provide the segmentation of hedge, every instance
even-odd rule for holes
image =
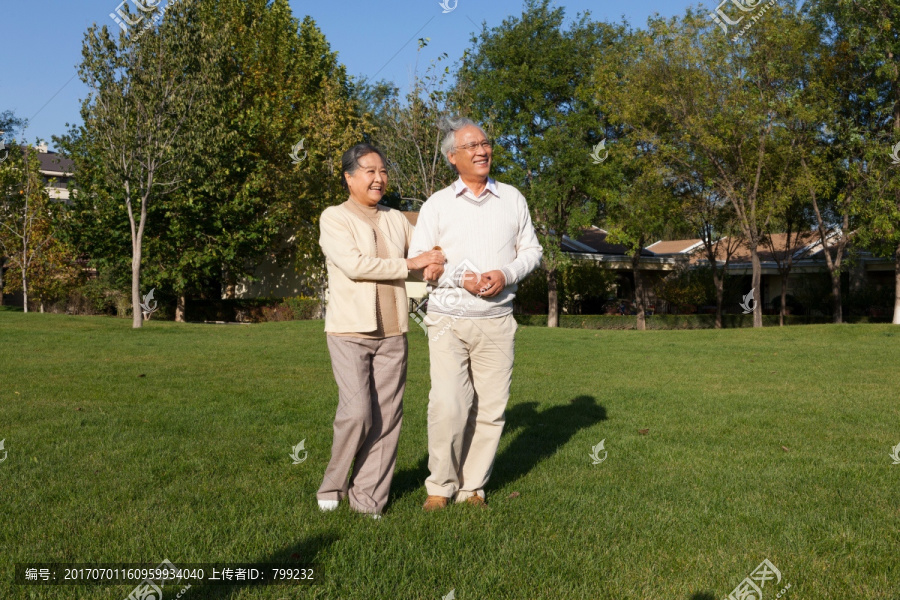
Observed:
[[[636,330],[637,317],[632,315],[560,315],[559,324],[560,328],[589,329]],[[647,329],[658,330],[687,329],[710,329],[715,327],[715,315],[655,315],[645,317]],[[727,314],[722,316],[723,328],[753,327],[753,314]],[[785,325],[823,324],[832,323],[831,317],[813,317],[790,315],[785,318]],[[516,321],[521,325],[547,327],[547,315],[515,315]],[[845,318],[845,322],[854,323],[889,323],[892,319],[860,316]],[[778,315],[763,315],[763,327],[778,326],[779,319]]]
[[[253,323],[277,321],[304,320],[321,318],[320,301],[316,298],[299,296],[286,298],[227,299],[219,300],[189,300],[186,309],[186,321],[248,322]]]

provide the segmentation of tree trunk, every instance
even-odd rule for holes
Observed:
[[[723,325],[722,318],[723,314],[724,292],[724,273],[720,276],[714,273],[713,277],[716,294],[716,304],[715,325],[715,329],[722,329]]]
[[[756,301],[753,310],[753,328],[763,327],[762,320],[762,307],[763,301],[761,287],[761,266],[758,254],[758,245],[751,240],[750,245],[752,269],[752,288]]]
[[[831,272],[832,294],[833,316],[833,322],[841,325],[842,321],[841,284],[840,269],[836,269]]]
[[[898,245],[895,255],[895,303],[892,324],[896,324],[900,325],[900,245]]]
[[[4,279],[4,268],[5,258],[0,255],[0,306],[4,305],[3,299]]]
[[[551,328],[558,327],[558,296],[557,273],[556,268],[548,268],[547,273],[548,297],[548,319],[547,326]]]
[[[786,312],[786,297],[787,277],[783,275],[781,286],[781,298],[779,318],[779,326],[784,326],[784,320]]]
[[[183,293],[178,296],[176,305],[175,322],[185,323],[185,311],[186,297]]]
[[[639,266],[641,249],[640,246],[632,258],[632,264],[635,286],[635,302],[637,306],[636,324],[637,330],[642,331],[646,330],[646,324],[644,304],[644,288]]]
[[[141,307],[140,288],[141,239],[134,239],[133,244],[132,277],[132,299],[133,319],[132,328],[141,328],[143,324],[143,316]]]
[[[22,272],[22,279],[23,301],[23,309],[25,313],[29,313],[28,302],[28,285],[27,278],[26,274],[27,270],[25,266],[26,262],[23,261]]]

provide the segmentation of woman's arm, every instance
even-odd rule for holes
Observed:
[[[323,213],[320,220],[320,237],[319,242],[326,257],[338,267],[348,278],[356,280],[391,280],[406,279],[410,269],[405,258],[383,259],[363,255],[349,226],[336,215],[334,209],[326,209]]]

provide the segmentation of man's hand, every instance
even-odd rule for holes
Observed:
[[[432,264],[425,267],[423,274],[423,279],[426,281],[438,281],[443,274],[444,273],[444,269],[443,265],[436,265]]]
[[[477,296],[480,294],[481,284],[481,277],[476,273],[469,271],[465,271],[462,276],[462,284],[463,288],[473,295]]]
[[[505,276],[501,270],[494,270],[481,274],[481,280],[477,283],[478,293],[483,297],[488,298],[496,296],[505,288],[506,284]]]
[[[443,270],[443,265],[446,261],[443,252],[439,250],[431,250],[433,251],[428,251],[414,258],[406,259],[408,270],[415,270],[424,269],[430,265],[440,266]]]

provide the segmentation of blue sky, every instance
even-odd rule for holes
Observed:
[[[83,33],[94,22],[115,26],[109,15],[122,0],[0,0],[4,37],[3,50],[0,60],[0,111],[13,110],[17,116],[30,119],[24,136],[29,142],[41,138],[52,144],[51,137],[66,132],[66,123],[80,123],[80,102],[86,95],[86,88],[76,76],[76,65],[80,62]],[[353,0],[326,1],[290,0],[294,16],[301,20],[305,14],[312,16],[351,75],[391,80],[406,89],[416,61],[417,38],[432,38],[421,59],[426,64],[445,51],[454,62],[469,44],[470,34],[486,22],[489,27],[498,25],[508,16],[521,14],[522,0],[457,0],[456,8],[445,14],[438,0],[404,0],[389,2]],[[689,1],[635,0],[620,2],[605,0],[558,0],[554,5],[564,7],[568,18],[589,10],[595,20],[619,21],[624,17],[634,25],[643,25],[648,17],[656,13],[666,16],[682,14],[687,6],[698,3]],[[715,8],[710,0],[702,5]],[[454,0],[445,0],[452,8]]]

